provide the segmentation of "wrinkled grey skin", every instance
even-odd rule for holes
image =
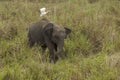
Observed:
[[[58,59],[58,58],[62,56],[61,53],[63,49],[64,44],[64,40],[71,31],[71,30],[67,28],[61,27],[58,25],[54,23],[53,23],[47,19],[45,18],[44,18],[39,21],[34,23],[29,27],[28,36],[28,43],[31,48],[35,43],[36,43],[40,45],[44,52],[46,49],[47,48],[48,48],[50,55],[50,60],[53,60],[55,63]]]

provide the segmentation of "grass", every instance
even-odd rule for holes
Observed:
[[[29,0],[23,1],[25,0],[20,0],[16,1],[16,0],[7,1],[7,0],[3,1],[1,0],[0,3],[0,80],[120,80],[120,44],[120,8],[120,1],[118,0],[65,0],[67,1],[61,0]],[[69,27],[72,31],[72,32],[65,41],[64,51],[63,54],[66,54],[66,58],[65,56],[64,59],[60,59],[56,64],[50,63],[49,62],[48,54],[49,55],[48,49],[43,55],[41,49],[37,45],[31,49],[27,47],[27,29],[29,25],[38,20],[41,19],[40,14],[38,9],[42,7],[45,7],[50,10],[50,12],[46,17],[55,22],[64,26],[65,26]]]

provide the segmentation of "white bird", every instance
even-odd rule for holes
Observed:
[[[41,14],[39,15],[42,16],[43,16],[47,14],[49,12],[46,12],[46,7],[45,9],[44,7],[40,9]]]

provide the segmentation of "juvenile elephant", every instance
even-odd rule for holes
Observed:
[[[71,31],[70,29],[62,27],[52,22],[46,18],[44,18],[39,21],[34,23],[29,27],[28,36],[28,43],[31,48],[35,43],[36,43],[40,45],[44,52],[46,49],[47,48],[48,48],[50,55],[50,60],[54,60],[52,61],[56,62],[58,58],[62,56],[61,53],[63,49],[64,44],[64,40]]]

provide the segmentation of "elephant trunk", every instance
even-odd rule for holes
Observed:
[[[58,55],[62,53],[64,44],[64,41],[62,41],[58,44],[57,51]]]
[[[63,50],[64,42],[65,41],[61,41],[59,43],[58,42],[57,51],[54,58],[56,62],[56,59],[57,61],[60,56],[62,59],[62,54],[61,54]]]

